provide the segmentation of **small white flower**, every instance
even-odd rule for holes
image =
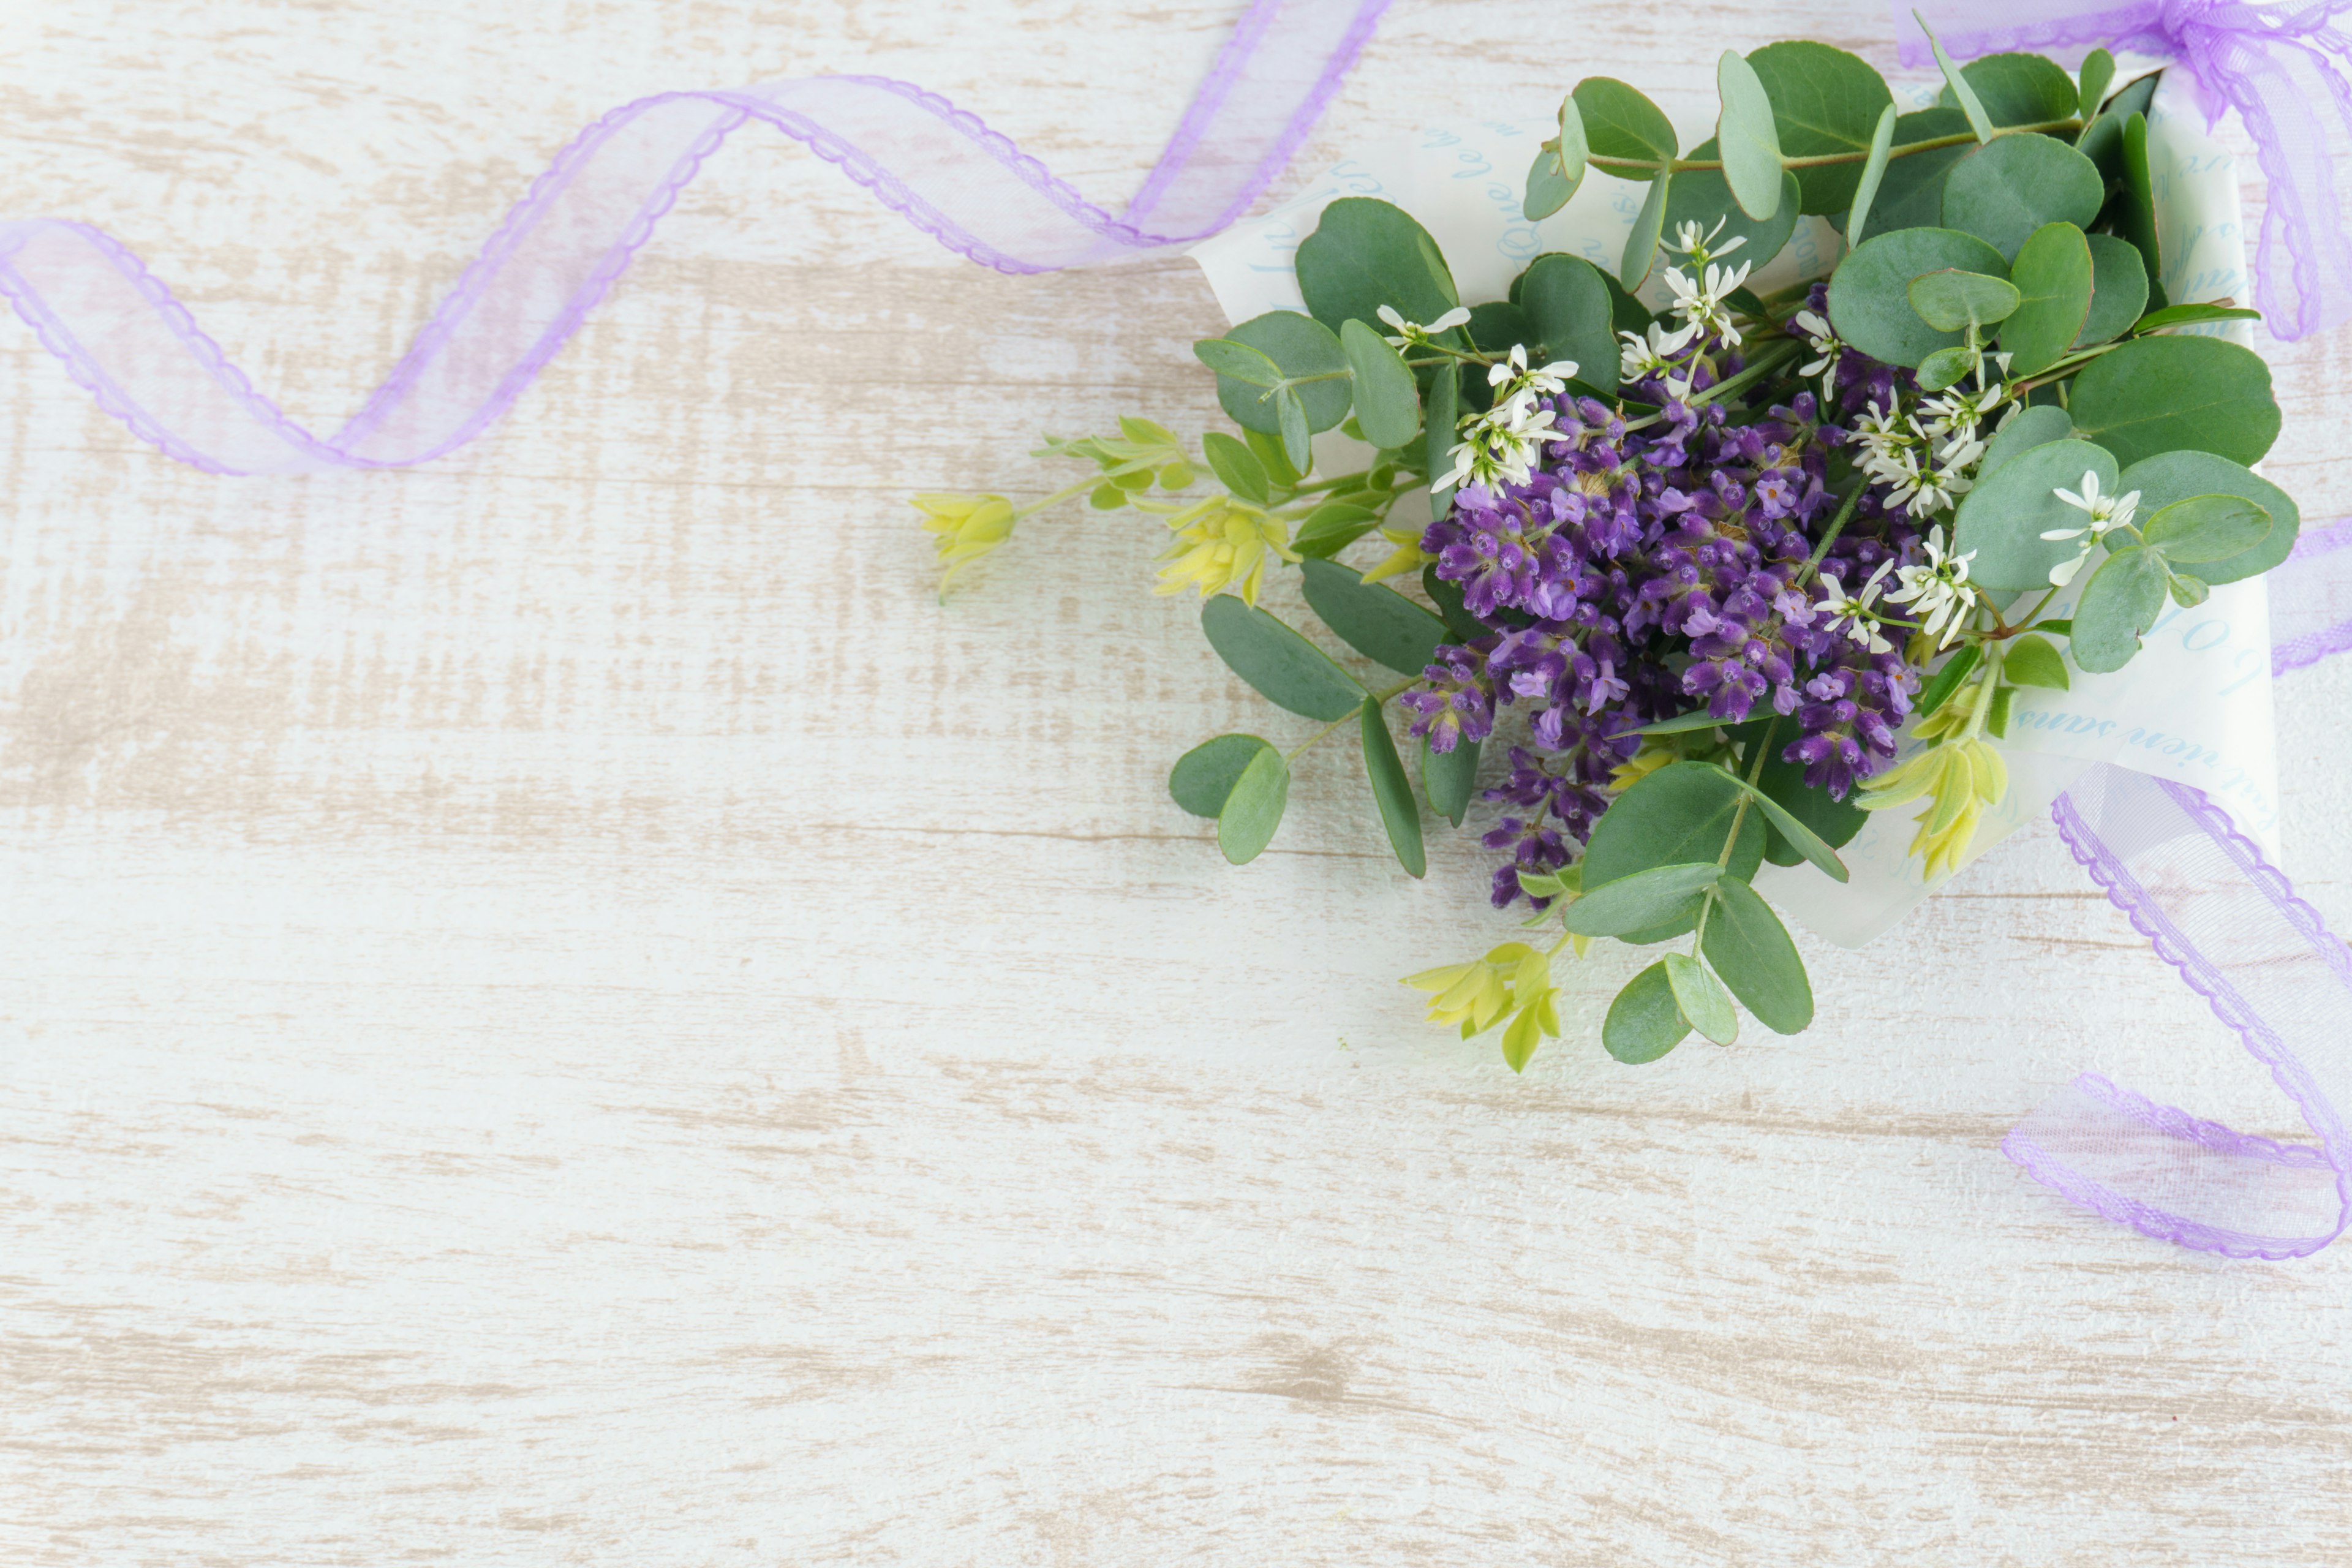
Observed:
[[[1657,375],[1664,381],[1669,395],[1678,400],[1688,395],[1689,376],[1675,376],[1675,358],[1688,347],[1697,330],[1687,326],[1671,331],[1654,321],[1647,327],[1647,336],[1627,331],[1619,332],[1623,343],[1621,358],[1621,379],[1629,383]]]
[[[1743,286],[1750,269],[1745,262],[1731,269],[1709,261],[1700,278],[1695,279],[1678,268],[1669,267],[1664,270],[1664,282],[1675,298],[1669,308],[1683,316],[1687,325],[1698,332],[1717,334],[1727,346],[1738,346],[1742,341],[1723,304],[1728,295]]]
[[[2046,542],[2080,541],[2076,556],[2052,568],[2048,577],[2053,585],[2063,586],[2070,583],[2088,559],[2094,546],[2103,542],[2109,532],[2131,525],[2142,492],[2135,490],[2120,497],[2102,497],[2095,470],[2085,470],[2080,493],[2057,488],[2053,493],[2063,503],[2086,514],[2084,525],[2045,531],[2039,536]]]
[[[1899,567],[1896,574],[1901,586],[1885,595],[1889,603],[1906,604],[1920,618],[1921,630],[1941,649],[1956,639],[1974,602],[1974,590],[1968,583],[1968,566],[1977,552],[1955,557],[1948,553],[1943,527],[1934,526],[1923,547],[1927,559],[1926,564]]]
[[[1808,309],[1798,312],[1793,322],[1804,336],[1816,357],[1798,372],[1801,376],[1811,376],[1832,372],[1842,355],[1844,346],[1828,321],[1817,313]]]
[[[1677,226],[1675,239],[1665,242],[1664,248],[1680,254],[1694,256],[1702,260],[1727,256],[1745,244],[1746,236],[1737,237],[1719,247],[1713,247],[1713,242],[1729,221],[1727,215],[1703,234],[1700,226],[1696,220],[1685,220]]]
[[[1892,647],[1874,625],[1872,607],[1882,591],[1884,580],[1895,565],[1891,560],[1881,563],[1855,595],[1847,595],[1836,573],[1824,570],[1820,579],[1827,591],[1814,607],[1816,613],[1834,620],[1845,619],[1844,635],[1873,654],[1889,652]]]
[[[1471,320],[1471,312],[1466,309],[1458,307],[1446,312],[1426,326],[1408,321],[1392,306],[1382,304],[1376,308],[1376,316],[1393,331],[1385,341],[1394,347],[1404,348],[1436,336],[1453,328],[1465,324]]]

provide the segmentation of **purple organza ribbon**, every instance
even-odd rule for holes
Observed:
[[[2301,5],[2258,6],[2237,0],[2140,0],[2121,5],[2082,0],[1921,0],[1918,8],[1951,54],[1963,58],[2005,50],[2126,49],[2174,58],[2192,75],[2213,118],[2224,105],[2237,110],[2252,137],[2270,188],[2254,265],[2256,301],[2275,338],[2296,340],[2352,319],[2352,246],[2347,245],[2327,109],[2336,125],[2352,133],[2352,90],[2342,64],[2352,41],[2332,23],[2352,8],[2352,0],[2319,0]],[[1905,0],[1894,0],[1902,59],[1908,65],[1926,65],[1933,58]]]
[[[759,120],[801,141],[951,250],[1000,271],[1034,272],[1133,256],[1198,240],[1233,222],[1285,166],[1349,70],[1389,0],[1253,0],[1139,192],[1118,216],[1092,205],[975,116],[908,83],[863,76],[815,78],[737,89],[664,93],[620,107],[583,131],[531,186],[361,412],[331,437],[306,431],[259,393],[129,249],[91,226],[55,218],[0,223],[0,290],[105,409],[170,456],[215,474],[248,474],[403,466],[437,458],[475,437],[504,413],[576,331],[707,158],[736,128]]]

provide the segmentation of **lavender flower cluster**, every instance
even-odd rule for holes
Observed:
[[[1561,395],[1550,400],[1558,433],[1525,483],[1465,486],[1422,540],[1439,578],[1455,584],[1486,635],[1444,648],[1402,702],[1435,752],[1492,735],[1499,706],[1522,709],[1528,743],[1511,747],[1508,777],[1485,795],[1507,812],[1484,842],[1507,855],[1495,875],[1493,902],[1503,907],[1520,895],[1517,869],[1553,870],[1574,859],[1609,804],[1612,777],[1642,747],[1636,728],[1701,704],[1728,725],[1769,713],[1792,721],[1782,758],[1804,765],[1806,781],[1839,798],[1889,763],[1919,678],[1898,647],[1874,652],[1821,606],[1809,562],[1844,499],[1830,488],[1831,453],[1850,438],[1843,421],[1875,404],[1893,408],[1901,372],[1846,350],[1828,373],[1829,409],[1808,389],[1755,417],[1689,398],[1739,371],[1743,363],[1717,335],[1695,339],[1668,369],[1626,384],[1625,395],[1659,407],[1639,428],[1596,399]],[[1816,570],[1853,586],[1887,560],[1911,564],[1925,528],[1875,485],[1866,488]]]

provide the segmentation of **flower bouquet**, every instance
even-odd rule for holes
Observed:
[[[1087,466],[1077,484],[1026,504],[996,495],[919,495],[950,577],[1056,501],[1148,514],[1171,531],[1160,592],[1201,594],[1202,632],[1226,665],[1271,703],[1318,727],[1286,745],[1253,733],[1213,736],[1174,762],[1169,789],[1239,865],[1279,831],[1298,753],[1342,734],[1360,745],[1372,805],[1404,871],[1424,874],[1424,814],[1462,827],[1484,802],[1496,907],[1523,910],[1524,932],[1473,959],[1412,974],[1435,1022],[1498,1039],[1515,1070],[1563,1028],[1559,960],[1602,938],[1665,949],[1608,1005],[1600,1041],[1621,1062],[1654,1061],[1693,1034],[1728,1045],[1745,1012],[1780,1034],[1808,1027],[1814,1002],[1799,951],[1758,882],[1816,907],[1859,891],[1841,854],[1879,813],[1905,818],[1909,877],[1924,887],[1962,866],[2012,793],[2002,742],[2041,698],[2125,671],[2163,616],[2280,565],[2301,526],[2295,503],[2252,470],[2281,426],[2264,362],[2227,332],[2254,313],[2228,300],[2169,300],[2149,128],[2157,74],[2118,84],[2114,56],[2095,49],[2074,73],[2037,54],[1996,53],[1960,68],[1937,45],[1941,97],[1907,113],[1869,63],[1816,41],[1723,55],[1715,135],[1692,146],[1637,89],[1603,76],[1577,83],[1514,197],[1526,225],[1539,225],[1603,182],[1624,182],[1622,247],[1540,250],[1474,299],[1427,226],[1376,194],[1329,199],[1291,258],[1300,309],[1263,311],[1193,348],[1237,431],[1205,434],[1197,455],[1167,428],[1130,417],[1115,436],[1048,440],[1038,455]],[[1258,602],[1271,574],[1294,570],[1312,626],[1291,625]]]

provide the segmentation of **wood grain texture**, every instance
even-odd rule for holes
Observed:
[[[168,463],[96,411],[11,321],[0,420],[0,1558],[12,1563],[1804,1564],[2298,1564],[2352,1562],[2351,1252],[2292,1265],[2220,1262],[2103,1226],[2022,1178],[1996,1150],[2006,1125],[2085,1066],[2255,1131],[2297,1135],[2286,1105],[2041,831],[2003,847],[1895,935],[1858,955],[1809,942],[1823,1024],[1622,1070],[1593,1037],[1628,957],[1591,960],[1579,1034],[1520,1078],[1423,1025],[1395,975],[1496,940],[1475,842],[1439,843],[1425,884],[1401,878],[1346,758],[1311,753],[1276,849],[1237,872],[1163,793],[1170,759],[1221,728],[1305,735],[1221,673],[1184,605],[1144,593],[1154,541],[1129,521],[1042,518],[942,608],[906,491],[988,478],[1043,489],[1024,440],[1141,411],[1191,435],[1215,416],[1185,345],[1221,320],[1185,262],[1015,281],[961,266],[781,140],[730,142],[581,337],[489,438],[417,472],[220,481]],[[1100,197],[1139,179],[1231,19],[1231,4],[403,0],[18,0],[0,58],[0,212],[88,217],[138,247],[264,386],[311,418],[352,409],[526,181],[585,120],[640,92],[839,68],[885,69],[971,104]],[[1809,31],[1888,59],[1889,25],[1871,5],[1402,0],[1300,165],[1465,97],[1530,114],[1592,70],[1704,96],[1717,51]],[[2290,869],[2340,927],[2352,913],[2342,661],[2282,686]],[[2343,339],[2273,349],[2289,424],[2273,467],[2315,519],[2351,512]]]

